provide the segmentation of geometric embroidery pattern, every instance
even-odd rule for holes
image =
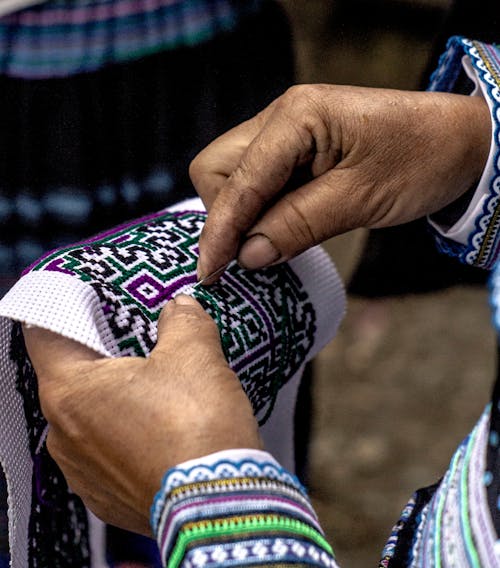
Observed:
[[[218,284],[205,288],[191,289],[196,280],[196,267],[198,256],[198,241],[206,216],[198,211],[159,213],[125,224],[80,243],[49,253],[25,271],[55,271],[74,276],[92,287],[100,300],[99,306],[106,325],[103,340],[113,356],[147,356],[154,346],[157,338],[156,324],[163,306],[180,291],[191,292],[217,323],[226,357],[239,378],[262,424],[269,416],[279,389],[300,368],[313,344],[316,326],[314,309],[299,279],[288,266],[282,265],[255,272],[246,271],[235,265],[229,268]],[[27,357],[19,326],[14,326],[11,357],[18,363],[18,389],[23,397],[34,465],[33,504],[30,522],[30,566],[76,566],[83,568],[89,565],[88,531],[85,510],[79,498],[69,491],[61,473],[49,455],[41,438],[46,422],[40,410],[35,375]]]
[[[244,561],[249,565],[255,563],[256,566],[268,565],[275,566],[320,566],[328,568],[337,566],[334,559],[318,546],[308,541],[297,538],[290,539],[283,538],[260,538],[244,540],[236,544],[232,543],[219,543],[215,545],[199,546],[194,550],[188,552],[182,564],[183,568],[218,568],[224,563],[229,566],[237,566]]]
[[[165,303],[181,291],[189,291],[196,280],[196,265],[198,257],[198,240],[207,214],[198,211],[165,212],[146,217],[99,235],[87,241],[48,254],[34,265],[31,270],[59,271],[79,278],[93,287],[100,300],[101,309],[113,338],[110,350],[114,356],[147,356],[156,343],[156,322]],[[254,272],[246,271],[235,264],[230,266],[219,282],[213,286],[197,288],[191,292],[217,323],[225,355],[231,367],[237,374],[257,416],[264,423],[271,411],[278,391],[303,364],[314,340],[315,326],[315,311],[299,279],[287,265],[281,265]]]
[[[47,424],[40,407],[36,374],[26,353],[21,324],[17,322],[12,325],[10,349],[10,356],[17,366],[16,388],[23,398],[23,403],[28,433],[31,457],[33,461],[33,471],[31,505],[29,524],[28,560],[30,568],[65,568],[69,567],[82,568],[90,568],[90,552],[88,536],[88,526],[86,510],[80,498],[69,490],[63,474],[48,452],[44,439]]]

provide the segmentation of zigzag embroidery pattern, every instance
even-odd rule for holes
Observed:
[[[32,270],[58,271],[75,276],[93,287],[100,300],[100,306],[116,343],[114,355],[146,356],[156,343],[156,322],[165,303],[177,293],[195,283],[199,236],[206,217],[204,213],[188,211],[155,215],[98,236],[88,241],[47,255]],[[262,422],[268,417],[279,389],[300,368],[313,344],[316,318],[314,309],[298,277],[288,266],[283,265],[256,272],[248,272],[235,265],[228,269],[220,283],[206,288],[198,288],[191,292],[215,320],[219,328],[225,354],[240,380]]]

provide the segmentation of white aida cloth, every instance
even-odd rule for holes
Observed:
[[[78,245],[49,253],[32,266],[0,302],[0,461],[7,478],[9,514],[9,541],[13,566],[17,568],[28,566],[29,545],[28,538],[30,516],[34,507],[32,500],[33,459],[30,451],[29,418],[25,414],[22,395],[16,388],[18,365],[10,351],[13,322],[23,322],[55,332],[84,344],[104,356],[139,355],[147,356],[156,339],[156,320],[163,305],[174,295],[181,292],[193,294],[217,321],[228,360],[239,376],[258,416],[266,414],[267,422],[260,427],[267,448],[287,469],[294,470],[293,439],[293,418],[297,391],[304,366],[333,338],[345,312],[344,289],[333,263],[320,247],[315,247],[289,262],[286,266],[249,273],[234,265],[215,288],[194,292],[197,240],[204,218],[201,201],[194,198],[162,212],[109,231]],[[251,375],[258,366],[276,370],[271,378]],[[102,550],[93,550],[91,566],[103,566]],[[91,541],[99,542],[98,528],[93,524]]]

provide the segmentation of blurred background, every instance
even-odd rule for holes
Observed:
[[[455,447],[471,428],[488,399],[495,373],[495,342],[491,329],[486,285],[473,277],[474,283],[439,287],[422,293],[412,293],[411,279],[429,278],[434,267],[421,263],[408,278],[408,266],[420,259],[405,255],[404,247],[385,264],[392,265],[390,273],[379,272],[381,279],[409,278],[408,293],[349,294],[348,312],[338,336],[322,353],[315,363],[313,389],[314,416],[309,485],[318,513],[342,566],[355,567],[376,566],[382,548],[393,525],[413,490],[438,481],[446,468]],[[413,89],[420,88],[452,4],[449,0],[312,0],[304,1],[282,0],[292,25],[298,82],[319,82]],[[346,281],[350,280],[360,261],[367,239],[366,231],[357,231],[329,241],[326,246]],[[377,286],[377,275],[370,285]]]
[[[281,0],[137,2],[144,17],[134,19],[134,33],[118,8],[111,17],[92,19],[84,36],[72,11],[94,4],[120,5],[120,0],[23,1],[18,14],[11,3],[0,2],[0,12],[13,12],[0,19],[0,149],[0,296],[12,285],[22,269],[47,250],[70,243],[193,194],[187,175],[189,162],[211,139],[260,110],[293,83],[323,82],[406,89],[423,88],[448,35],[459,32],[476,39],[495,40],[499,0]],[[349,287],[348,312],[337,338],[319,356],[312,371],[311,391],[302,392],[298,427],[307,439],[309,416],[313,416],[308,483],[321,519],[341,563],[347,567],[375,567],[386,538],[413,490],[434,483],[443,473],[457,444],[472,427],[489,396],[495,372],[495,341],[491,330],[485,276],[439,257],[423,223],[377,232],[355,231],[325,244]],[[118,566],[128,566],[131,537],[109,529],[108,552]],[[7,492],[4,478],[0,470],[0,558],[7,562]],[[155,545],[150,542],[151,552],[141,560],[146,567],[157,561]],[[69,25],[57,25],[62,13]]]

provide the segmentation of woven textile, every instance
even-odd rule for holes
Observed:
[[[51,252],[35,263],[0,303],[1,391],[6,410],[0,417],[0,458],[6,473],[9,493],[9,533],[12,558],[14,566],[90,566],[91,549],[85,509],[78,499],[67,490],[62,476],[46,452],[44,444],[45,422],[39,408],[35,375],[25,353],[19,321],[37,325],[77,340],[105,356],[148,355],[156,340],[156,323],[163,305],[178,292],[193,294],[217,322],[224,350],[232,368],[236,371],[260,421],[268,423],[261,429],[267,444],[287,467],[293,468],[291,418],[282,418],[288,413],[291,417],[298,383],[304,364],[333,336],[344,312],[343,289],[333,266],[324,252],[317,247],[285,265],[251,273],[232,265],[217,286],[193,290],[198,249],[197,242],[205,217],[200,200],[194,199],[167,210],[118,227],[79,244]]]
[[[266,452],[253,451],[251,456],[244,450],[221,452],[207,456],[205,464],[188,462],[168,471],[151,510],[151,522],[158,541],[164,565],[170,568],[214,568],[222,566],[278,566],[311,565],[329,568],[337,568],[331,548],[327,542],[304,489],[296,478],[285,470]]]
[[[498,414],[498,409],[489,404],[474,428],[457,449],[442,480],[433,486],[417,491],[408,504],[394,529],[384,550],[380,568],[416,567],[483,567],[494,568],[500,566],[500,550],[495,520],[498,515],[497,501],[491,507],[488,502],[488,491],[493,479],[497,480],[498,475],[488,468],[486,456],[490,446],[489,439],[492,414]]]
[[[11,76],[35,79],[66,76],[77,73],[93,71],[105,65],[135,59],[170,49],[199,44],[234,28],[240,18],[257,10],[261,2],[257,0],[238,2],[226,0],[49,0],[42,3],[0,18],[0,73]]]

